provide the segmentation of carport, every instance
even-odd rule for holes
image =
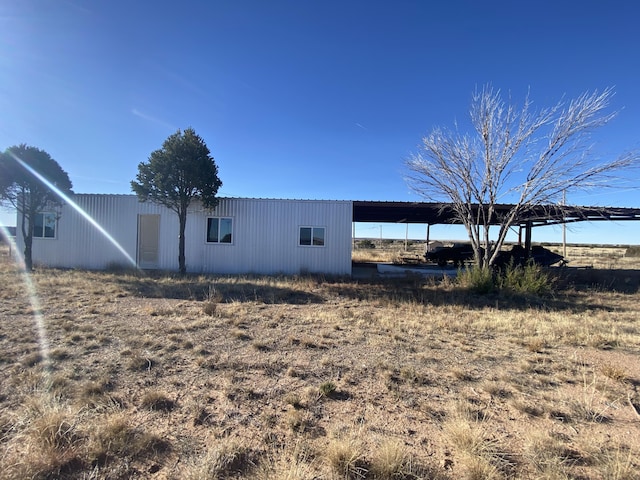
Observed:
[[[427,225],[427,245],[429,241],[429,229],[430,225],[447,224],[462,224],[449,203],[407,202],[353,201],[353,222],[394,223],[418,223]],[[532,228],[541,226],[558,225],[586,221],[619,221],[640,220],[640,209],[616,207],[599,207],[547,205],[530,206],[514,223],[519,227],[519,239],[522,244],[522,235],[524,231],[524,247],[528,253],[531,248]],[[491,221],[491,225],[500,225],[500,219],[514,206],[509,204],[500,204],[495,206],[495,215]],[[475,204],[473,207],[477,213],[480,206]]]

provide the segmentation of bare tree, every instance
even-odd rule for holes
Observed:
[[[640,157],[640,152],[628,152],[610,161],[601,161],[593,156],[587,141],[594,130],[608,123],[616,114],[605,112],[613,93],[611,89],[600,92],[586,93],[571,101],[561,101],[551,108],[533,111],[528,95],[520,108],[503,101],[500,93],[488,85],[473,93],[470,111],[473,134],[462,134],[456,129],[452,131],[437,128],[423,138],[419,151],[408,158],[406,163],[409,173],[407,180],[412,189],[429,201],[446,202],[466,229],[472,244],[477,264],[487,268],[495,263],[510,228],[522,221],[529,209],[559,202],[563,192],[616,184],[610,181],[615,173],[636,165]],[[496,241],[490,243],[490,228],[493,223],[499,229]],[[509,210],[498,213],[495,207],[502,202],[510,204]]]

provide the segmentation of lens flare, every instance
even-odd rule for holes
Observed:
[[[10,151],[10,155],[24,168],[42,182],[58,196],[67,203],[105,237],[113,245],[124,255],[127,260],[133,267],[138,268],[137,263],[121,245],[92,217],[69,197],[50,182],[38,172],[25,163],[18,157]]]
[[[45,372],[48,372],[50,366],[49,345],[41,307],[32,278],[24,269],[24,259],[22,254],[17,248],[14,237],[10,236],[8,231],[5,227],[0,226],[6,239],[9,241],[10,251],[15,252],[16,258],[16,265],[23,273],[22,278],[25,285],[35,322],[37,332],[39,349],[42,362],[45,368]]]
[[[15,240],[5,232],[12,248],[16,253],[19,260],[18,265],[24,272],[23,277],[33,313],[37,332],[41,358],[47,372],[50,366],[49,345],[46,329],[41,307],[32,277],[28,272],[24,271],[24,258],[22,254],[16,247]],[[119,250],[131,265],[138,269],[136,262],[122,246],[94,219],[70,198],[38,172],[32,168],[11,152],[9,152],[13,159],[17,162],[31,174],[53,191],[55,194],[68,204],[104,236],[111,243]]]

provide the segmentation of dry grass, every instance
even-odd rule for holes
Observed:
[[[415,279],[270,278],[145,275],[128,272],[36,271],[28,279],[4,258],[0,271],[0,479],[240,478],[267,479],[451,479],[528,478],[634,479],[640,469],[640,416],[633,405],[640,405],[640,332],[637,291],[615,292],[610,283],[573,288],[568,280],[549,297],[527,297],[471,294],[453,283]]]

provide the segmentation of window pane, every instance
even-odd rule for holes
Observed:
[[[36,214],[33,220],[33,237],[36,238],[42,238],[43,236],[44,222],[44,215],[40,213]]]
[[[300,245],[311,245],[312,232],[312,228],[308,227],[301,227],[300,230]]]
[[[323,228],[313,228],[313,245],[318,246],[324,246],[324,237],[325,229]]]
[[[220,243],[232,243],[232,218],[221,218],[220,221]]]
[[[207,237],[207,242],[218,242],[219,219],[215,218],[208,218]]]
[[[55,233],[56,219],[54,214],[44,214],[44,237],[49,238],[55,238]]]

